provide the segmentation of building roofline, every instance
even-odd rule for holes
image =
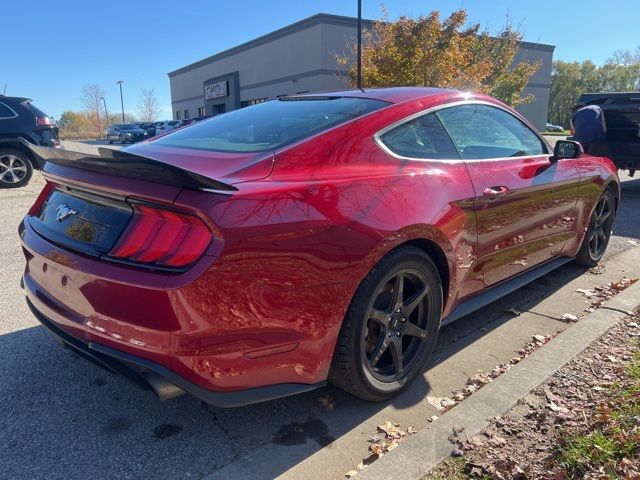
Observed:
[[[314,15],[293,23],[261,36],[190,64],[172,71],[167,74],[170,78],[197,68],[207,64],[242,52],[307,28],[321,24],[335,25],[340,26],[355,26],[358,18],[324,13],[319,13]],[[520,45],[528,50],[554,51],[555,46],[546,44],[524,41],[520,41]],[[362,19],[363,25],[368,26],[374,25],[375,21],[370,19]]]
[[[357,19],[354,17],[343,16],[323,13],[319,13],[301,20],[261,36],[198,61],[172,71],[168,73],[169,78],[199,67],[208,63],[228,57],[261,45],[307,28],[321,24],[326,24],[342,26],[355,26]],[[375,20],[366,19],[362,19],[363,25],[372,25]]]

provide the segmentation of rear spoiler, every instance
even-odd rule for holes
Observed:
[[[195,189],[205,189],[223,191],[237,191],[236,187],[167,163],[132,153],[106,148],[98,148],[99,155],[93,155],[56,148],[37,146],[20,137],[20,141],[43,163],[46,162],[118,176],[148,181],[171,186]]]

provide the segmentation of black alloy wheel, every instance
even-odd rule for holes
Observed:
[[[593,266],[597,264],[604,255],[609,242],[613,224],[615,217],[615,200],[613,194],[610,189],[606,189],[597,202],[589,218],[589,222],[581,248],[576,259],[577,263],[587,266]]]
[[[412,246],[403,246],[394,250],[381,259],[360,284],[345,315],[335,349],[329,376],[332,383],[359,398],[372,401],[386,400],[396,395],[422,374],[436,342],[442,313],[442,287],[438,271],[430,257],[424,251]]]

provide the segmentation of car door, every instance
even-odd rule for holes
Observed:
[[[568,238],[574,235],[573,231],[578,193],[579,174],[570,160],[554,161],[545,142],[527,124],[505,109],[489,103],[467,103],[439,110],[437,114],[452,139],[467,167],[475,192],[475,209],[478,228],[478,261],[487,287],[555,257],[561,253]]]

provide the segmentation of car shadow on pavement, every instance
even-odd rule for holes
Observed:
[[[640,178],[635,178],[629,179],[626,173],[621,173],[621,199],[618,214],[613,229],[614,235],[640,239],[640,222],[638,219],[640,212]]]
[[[297,446],[265,465],[259,478],[271,478],[285,472],[390,405],[402,410],[423,401],[431,388],[423,376],[393,401],[375,404],[360,401],[330,386],[301,395],[234,409],[221,409],[208,406],[192,397],[184,396],[160,403],[150,392],[140,390],[123,379],[112,375],[62,349],[40,326],[0,336],[0,351],[3,355],[0,371],[0,443],[6,446],[0,450],[0,463],[7,478],[84,478],[87,471],[97,478],[171,478],[200,477],[213,472],[270,443]],[[492,304],[442,329],[430,369],[513,319],[513,315],[504,312],[515,306],[519,309],[531,308],[568,282],[584,273],[584,269],[567,265]],[[336,408],[328,413],[323,410],[318,399],[327,395],[334,396]]]

